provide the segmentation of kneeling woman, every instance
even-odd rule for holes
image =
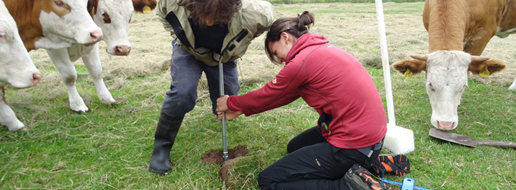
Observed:
[[[369,174],[364,168],[370,168],[379,155],[387,128],[386,117],[381,98],[373,81],[366,69],[349,53],[333,45],[329,44],[326,38],[318,34],[308,33],[308,29],[314,22],[314,15],[306,11],[297,17],[287,18],[280,18],[273,23],[265,39],[266,52],[270,60],[276,63],[285,63],[285,65],[275,78],[260,89],[238,96],[223,96],[217,100],[219,116],[225,111],[227,120],[231,120],[242,114],[248,116],[289,104],[300,97],[320,114],[318,125],[307,130],[297,136],[290,141],[287,148],[289,154],[274,163],[261,172],[258,179],[260,189],[348,189],[357,185],[361,187],[381,186],[380,190],[389,188],[380,181],[367,183],[367,176],[360,182],[353,180],[353,176],[344,177],[350,168],[355,167],[351,175]]]

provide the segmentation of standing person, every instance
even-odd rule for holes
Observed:
[[[219,62],[223,63],[225,94],[237,94],[240,88],[238,80],[237,59],[243,56],[252,40],[266,31],[273,22],[273,8],[269,2],[261,0],[159,0],[157,7],[157,14],[165,29],[170,32],[173,37],[172,46],[171,71],[172,81],[166,97],[162,105],[160,116],[155,134],[154,147],[149,166],[150,171],[159,174],[167,174],[170,169],[169,155],[176,136],[186,113],[194,108],[197,97],[197,87],[203,71],[206,75],[209,88],[210,97],[212,101],[212,112],[216,115],[216,99],[220,96],[219,87]]]
[[[387,185],[372,178],[368,169],[375,171],[383,170],[400,176],[409,172],[409,161],[405,155],[379,155],[387,129],[386,117],[381,98],[371,77],[359,61],[347,52],[331,44],[321,35],[308,33],[309,26],[314,23],[314,15],[306,11],[299,16],[290,18],[280,18],[273,23],[265,39],[266,53],[271,61],[286,64],[275,78],[260,89],[241,95],[222,96],[217,101],[219,116],[221,120],[222,111],[226,113],[226,120],[231,120],[242,114],[248,116],[289,104],[300,97],[320,114],[317,125],[303,132],[292,139],[287,146],[288,155],[275,162],[260,173],[258,182],[261,189],[355,189],[391,189]]]

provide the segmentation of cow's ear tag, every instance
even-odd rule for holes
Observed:
[[[144,14],[149,13],[151,12],[151,8],[148,6],[146,4],[143,8],[143,12]]]
[[[407,78],[412,78],[413,74],[410,70],[411,69],[407,69],[405,73],[404,72],[404,77]]]
[[[489,77],[490,73],[487,66],[486,68],[485,66],[485,69],[479,73],[479,76],[484,77]]]

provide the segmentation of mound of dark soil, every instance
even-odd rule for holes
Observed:
[[[248,150],[245,146],[239,145],[238,144],[235,148],[228,150],[228,160],[224,162],[223,157],[223,150],[216,150],[210,151],[206,153],[202,156],[202,162],[206,164],[215,164],[222,165],[219,171],[220,177],[221,175],[222,180],[228,184],[229,175],[228,173],[230,165],[238,160],[240,157],[245,156],[248,154]]]

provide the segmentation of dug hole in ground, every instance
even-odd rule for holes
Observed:
[[[230,165],[236,162],[241,157],[246,156],[249,152],[246,146],[241,145],[237,145],[235,148],[228,150],[228,160],[226,161],[223,160],[223,151],[221,150],[214,150],[207,152],[201,157],[202,163],[209,164],[213,164],[222,165],[219,171],[219,173],[223,181],[225,182],[226,186],[228,186],[229,182],[229,173],[228,173]]]

